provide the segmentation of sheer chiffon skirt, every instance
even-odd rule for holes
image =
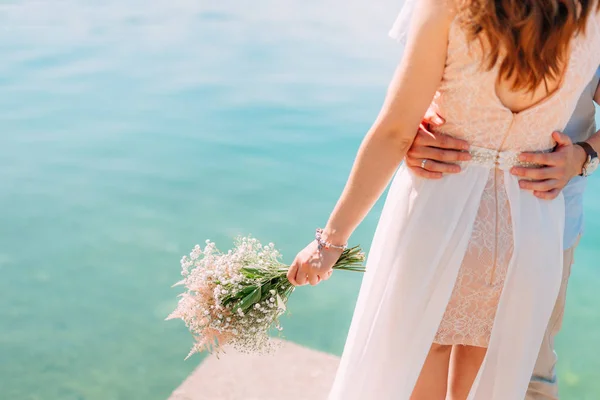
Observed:
[[[489,174],[474,222],[469,243],[449,302],[434,341],[436,343],[446,345],[466,345],[484,347],[488,346],[498,304],[514,248],[513,228],[509,201],[505,187],[503,171],[494,168]]]
[[[329,399],[342,400],[364,399],[401,400],[409,399],[432,342],[457,343],[468,342],[488,346],[488,351],[470,394],[471,400],[502,400],[523,398],[560,285],[562,268],[562,241],[564,218],[564,203],[561,196],[554,201],[544,201],[519,188],[517,179],[508,172],[470,164],[459,174],[437,181],[419,179],[402,166],[393,181],[377,228],[343,355]],[[502,238],[499,232],[509,233]]]

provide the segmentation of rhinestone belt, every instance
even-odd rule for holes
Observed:
[[[534,163],[518,161],[519,152],[513,151],[501,151],[475,146],[471,146],[469,152],[473,158],[469,161],[464,162],[464,164],[473,164],[489,168],[497,168],[503,170],[508,170],[513,167],[517,166],[522,167],[540,167],[541,165]],[[541,152],[546,153],[551,152],[552,149],[541,151]]]

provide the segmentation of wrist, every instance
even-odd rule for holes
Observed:
[[[583,167],[585,164],[588,158],[588,156],[585,150],[582,146],[576,144],[574,145],[575,157],[574,163],[575,171],[575,176],[580,175],[583,173]]]
[[[322,240],[336,246],[343,246],[347,244],[349,236],[343,233],[339,230],[331,227],[327,225],[321,232],[321,236]]]

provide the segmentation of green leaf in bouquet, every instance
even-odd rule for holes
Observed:
[[[258,287],[255,285],[249,285],[240,290],[236,292],[232,290],[232,293],[226,296],[222,300],[222,304],[226,306],[234,303],[238,303],[247,296],[254,291]],[[237,309],[237,305],[235,308]]]
[[[236,293],[236,297],[240,298],[244,298],[245,297],[257,289],[257,286],[255,285],[250,285],[245,287]]]
[[[265,271],[261,269],[253,267],[245,266],[246,267],[242,267],[240,271],[244,274],[245,277],[252,279],[262,278],[264,275]]]
[[[248,309],[253,305],[259,301],[260,301],[261,297],[261,289],[260,287],[256,287],[252,292],[245,297],[237,304],[236,309],[241,307],[242,311],[245,311]]]

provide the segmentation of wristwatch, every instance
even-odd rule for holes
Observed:
[[[593,173],[598,167],[600,163],[600,160],[597,153],[591,145],[586,142],[579,142],[575,144],[583,148],[587,155],[587,158],[583,165],[582,170],[581,176],[587,177]]]

